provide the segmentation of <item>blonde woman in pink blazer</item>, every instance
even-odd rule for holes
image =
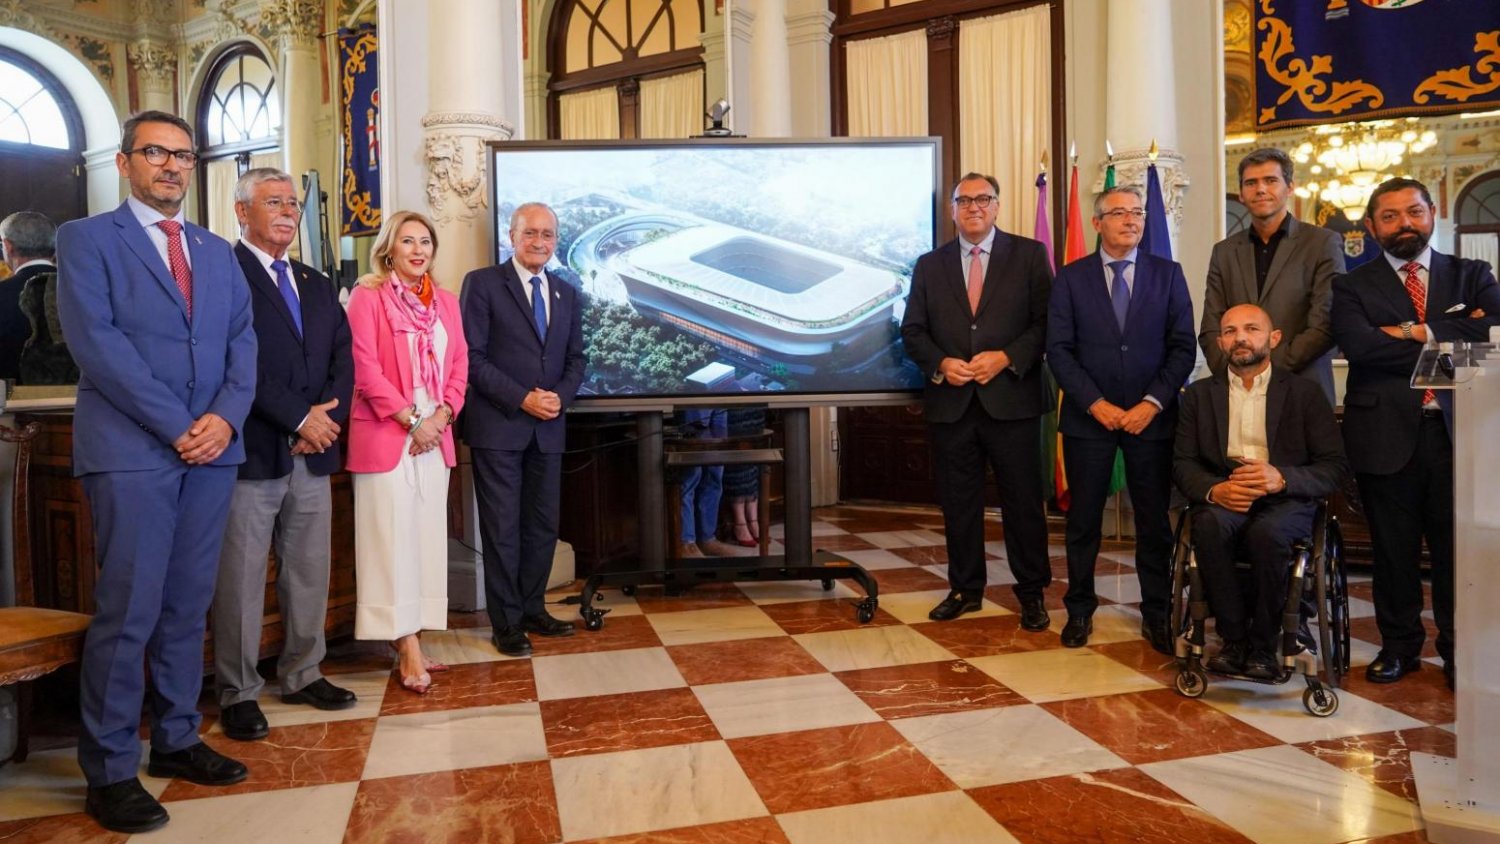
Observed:
[[[371,252],[372,273],[361,278],[349,300],[348,315],[353,341],[355,391],[350,415],[347,466],[354,478],[357,598],[356,639],[390,640],[397,653],[401,686],[420,695],[432,686],[430,672],[447,668],[422,656],[418,631],[447,627],[447,501],[449,470],[456,464],[452,421],[461,408],[467,384],[468,358],[457,297],[434,284],[430,271],[438,246],[434,227],[423,215],[403,210],[388,217]]]

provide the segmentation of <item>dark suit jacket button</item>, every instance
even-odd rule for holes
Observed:
[[[198,342],[196,338],[191,338],[190,340],[190,344],[194,346],[195,346],[199,343]]]
[[[1128,345],[1123,345],[1120,347],[1121,351],[1128,351],[1129,349]]]
[[[186,386],[190,389],[194,388],[195,386],[195,381],[190,381],[186,383],[188,384]]]
[[[971,331],[977,330],[977,325],[975,324],[971,324]]]

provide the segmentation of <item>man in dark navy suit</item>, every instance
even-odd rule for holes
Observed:
[[[1117,449],[1123,452],[1135,526],[1135,561],[1141,596],[1142,633],[1157,651],[1171,654],[1169,559],[1173,539],[1169,520],[1173,435],[1177,417],[1177,395],[1195,364],[1192,304],[1180,264],[1138,251],[1146,217],[1140,192],[1132,186],[1107,189],[1095,199],[1092,223],[1101,238],[1099,250],[1062,268],[1053,287],[1048,314],[1047,359],[1064,397],[1059,421],[1071,502],[1066,531],[1069,586],[1065,597],[1068,619],[1060,638],[1067,648],[1086,645],[1098,600],[1094,585],[1095,566],[1101,540],[1101,524]]]
[[[1043,592],[1051,580],[1040,459],[1040,417],[1050,409],[1050,398],[1040,377],[1052,271],[1044,248],[1039,242],[997,230],[999,185],[993,177],[970,172],[955,185],[950,200],[959,237],[917,259],[902,326],[905,351],[928,379],[924,391],[924,415],[930,425],[947,543],[950,594],[929,613],[931,619],[944,622],[981,608],[986,580],[984,521],[985,464],[993,465],[1003,513],[1004,540],[1024,629],[1042,632],[1049,624]]]
[[[574,626],[545,612],[544,595],[557,540],[566,411],[582,382],[586,360],[582,349],[581,312],[577,289],[545,268],[557,246],[557,216],[543,203],[525,203],[512,214],[509,235],[515,251],[511,260],[467,274],[461,293],[464,331],[470,350],[470,397],[461,427],[472,454],[482,540],[487,608],[497,649],[511,657],[531,654],[527,631],[546,636],[573,635]]]
[[[1440,254],[1429,246],[1434,224],[1434,207],[1426,186],[1414,180],[1396,177],[1376,187],[1368,204],[1363,224],[1386,253],[1334,281],[1332,320],[1334,339],[1349,361],[1343,424],[1347,454],[1357,481],[1371,531],[1374,552],[1373,583],[1376,618],[1382,641],[1380,652],[1365,672],[1370,682],[1391,683],[1418,669],[1426,633],[1421,616],[1423,600],[1420,566],[1423,537],[1430,553],[1433,615],[1439,630],[1436,645],[1449,685],[1453,684],[1453,613],[1454,493],[1451,392],[1413,389],[1409,382],[1423,345],[1429,341],[1487,341],[1490,328],[1500,323],[1500,287],[1487,263]]]
[[[214,751],[198,738],[204,633],[236,467],[246,459],[241,430],[255,394],[256,344],[249,290],[229,243],[185,220],[181,206],[197,158],[189,125],[176,115],[149,110],[126,120],[116,169],[130,182],[130,196],[116,210],[66,224],[58,230],[58,309],[64,336],[81,372],[74,417],[73,472],[80,477],[90,507],[97,547],[96,606],[81,656],[79,761],[88,782],[85,810],[108,829],[134,834],[165,825],[169,815],[139,782],[141,714],[146,698],[144,662],[151,677],[149,774],[209,785],[229,785],[247,777],[247,767]]]
[[[275,543],[276,585],[285,641],[276,667],[282,701],[334,711],[355,706],[355,694],[331,684],[318,670],[326,649],[324,627],[329,579],[332,505],[329,476],[340,468],[339,432],[349,410],[354,380],[350,329],[333,283],[325,276],[286,253],[297,234],[301,211],[291,176],[273,168],[255,168],[241,176],[235,188],[235,207],[243,235],[233,249],[250,288],[259,351],[255,398],[242,433],[247,458],[240,467],[230,507],[214,601],[214,651],[221,726],[229,739],[256,740],[268,735],[268,724],[256,701],[265,682],[257,672],[263,617],[268,552]]]

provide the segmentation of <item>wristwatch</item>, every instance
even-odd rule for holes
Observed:
[[[1404,339],[1409,340],[1413,339],[1412,329],[1415,324],[1413,321],[1404,321],[1398,324]]]

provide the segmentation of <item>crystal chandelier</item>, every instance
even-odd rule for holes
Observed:
[[[1419,117],[1315,126],[1309,128],[1309,137],[1291,152],[1298,164],[1311,164],[1307,171],[1314,177],[1296,187],[1295,193],[1304,199],[1316,196],[1340,209],[1352,222],[1361,219],[1370,195],[1378,184],[1398,174],[1398,169],[1411,155],[1420,154],[1436,144],[1436,135],[1432,130],[1421,131]]]

